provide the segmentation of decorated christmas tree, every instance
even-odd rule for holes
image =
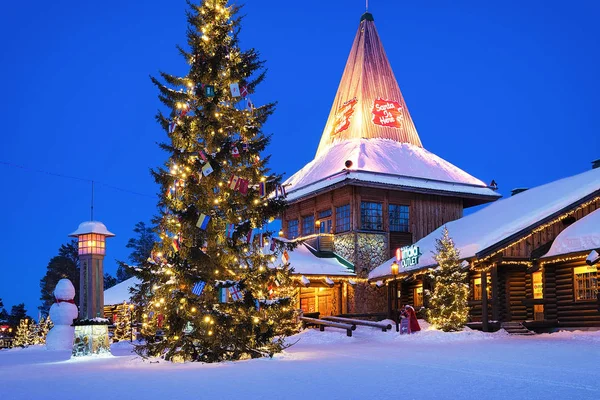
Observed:
[[[39,323],[35,324],[33,328],[33,344],[42,344],[42,345],[46,343],[46,339],[48,332],[53,326],[53,324],[49,316],[46,318],[41,318]]]
[[[270,172],[267,166],[268,157],[260,157],[270,140],[261,127],[274,110],[274,103],[255,107],[250,98],[266,75],[256,49],[241,50],[239,46],[240,20],[237,6],[229,6],[225,0],[207,0],[198,5],[190,4],[188,15],[187,48],[178,48],[189,65],[186,75],[180,76],[161,73],[161,79],[152,78],[160,93],[159,97],[169,113],[158,112],[157,119],[169,138],[159,146],[169,154],[164,166],[151,171],[160,188],[159,215],[155,221],[160,239],[147,262],[133,270],[142,281],[133,297],[134,302],[139,305],[144,343],[136,348],[142,356],[159,356],[171,361],[197,361],[210,362],[270,356],[284,348],[284,337],[296,328],[291,281],[287,260],[289,244],[273,238],[267,224],[282,213],[286,204],[280,176]]]
[[[34,328],[35,324],[30,319],[26,318],[25,319],[21,319],[16,331],[13,343],[14,346],[26,347],[30,345],[34,344]]]
[[[117,319],[115,322],[115,326],[113,339],[116,341],[125,341],[132,340],[131,312],[128,306],[125,304],[119,308]]]
[[[454,331],[461,330],[467,321],[469,311],[468,304],[468,297],[467,272],[462,269],[458,251],[449,235],[447,228],[444,228],[442,238],[436,240],[436,251],[434,258],[439,266],[429,274],[433,282],[434,289],[429,295],[429,301],[428,316],[429,322],[437,328],[446,331]]]

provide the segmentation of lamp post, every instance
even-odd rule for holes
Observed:
[[[399,332],[398,303],[398,295],[397,276],[399,272],[399,265],[395,259],[391,266],[391,273],[394,278],[393,285],[393,294],[392,296],[394,304],[393,303],[394,316],[394,320],[396,323],[396,331]]]
[[[103,223],[96,221],[88,221],[80,224],[77,230],[68,236],[78,238],[78,251],[80,263],[80,299],[79,310],[81,319],[92,319],[98,317],[103,317],[104,300],[103,269],[103,261],[106,250],[105,244],[106,238],[116,236],[108,230]]]

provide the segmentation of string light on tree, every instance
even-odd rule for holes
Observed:
[[[282,264],[273,269],[268,266],[271,254],[263,254],[259,239],[268,240],[277,233],[264,228],[268,222],[282,213],[286,205],[284,197],[266,197],[261,191],[261,181],[275,187],[281,184],[281,176],[270,173],[266,165],[268,158],[259,156],[270,140],[262,131],[262,126],[274,109],[274,103],[249,109],[250,97],[264,78],[263,63],[254,49],[240,51],[238,38],[240,23],[237,6],[228,6],[226,0],[209,0],[191,5],[188,15],[188,48],[182,52],[190,69],[184,77],[161,73],[161,79],[152,79],[169,114],[160,112],[157,118],[167,134],[167,141],[160,146],[170,155],[163,166],[152,171],[155,180],[161,186],[159,204],[161,213],[157,219],[160,239],[147,263],[137,268],[136,274],[142,282],[132,299],[144,315],[141,334],[147,340],[135,350],[143,356],[158,356],[173,361],[197,361],[210,362],[269,356],[283,349],[283,338],[295,330],[292,278],[287,266]],[[264,298],[269,282],[280,281],[276,299]],[[275,252],[278,256],[295,245],[280,242]]]

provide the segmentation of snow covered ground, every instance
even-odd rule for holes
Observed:
[[[395,332],[384,333],[372,328],[358,327],[352,338],[345,337],[345,331],[334,329],[324,332],[309,329],[291,338],[295,345],[274,358],[215,364],[190,364],[150,363],[132,355],[129,343],[116,343],[112,349],[114,356],[92,359],[69,360],[69,354],[61,351],[47,351],[40,347],[0,351],[0,399],[133,399],[201,399],[230,398],[253,399],[453,399],[462,398],[511,399],[600,399],[600,332],[564,332],[526,337],[509,336],[502,332],[489,334],[473,331],[450,333],[426,330],[416,334],[400,336]]]

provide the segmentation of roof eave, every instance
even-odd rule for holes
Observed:
[[[486,248],[475,254],[475,258],[480,259],[488,256],[496,251],[505,247],[519,238],[525,235],[530,231],[538,227],[555,219],[581,204],[600,196],[600,189],[599,189],[559,210],[554,213],[519,231],[493,245]]]

